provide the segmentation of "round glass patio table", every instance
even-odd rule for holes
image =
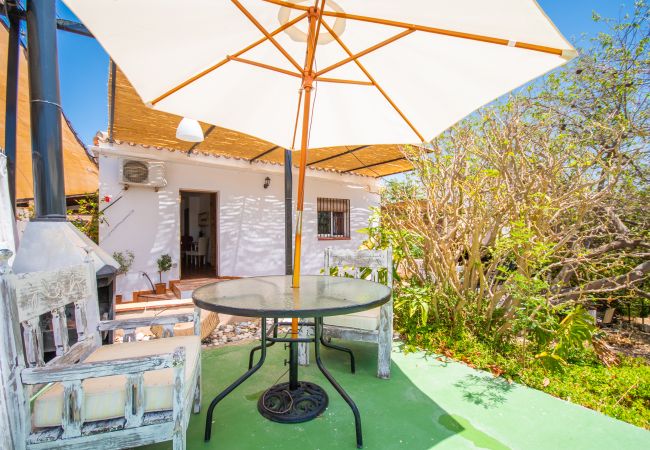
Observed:
[[[362,441],[360,415],[354,402],[323,365],[320,355],[320,344],[349,353],[352,359],[352,369],[354,373],[354,359],[350,349],[326,343],[323,337],[323,317],[347,314],[379,307],[390,299],[391,289],[384,285],[367,280],[341,277],[321,276],[301,276],[299,288],[292,288],[292,276],[262,276],[224,281],[202,286],[193,292],[193,301],[198,307],[216,312],[249,317],[261,317],[261,345],[251,351],[249,370],[211,401],[206,420],[205,441],[211,438],[212,415],[214,407],[226,396],[261,367],[265,360],[267,347],[277,342],[289,343],[290,352],[289,365],[289,382],[276,385],[268,389],[258,400],[258,409],[263,416],[276,422],[295,423],[313,419],[324,411],[328,403],[328,396],[321,387],[313,383],[298,380],[298,343],[313,343],[316,363],[322,373],[350,406],[355,417],[357,447],[361,449]],[[301,321],[301,326],[314,327],[314,337],[277,337],[278,318],[295,318],[302,319],[313,318],[313,322]],[[272,336],[267,336],[266,318],[274,318]],[[253,352],[261,349],[260,360],[253,366]]]

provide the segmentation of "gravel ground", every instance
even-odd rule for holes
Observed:
[[[202,347],[206,348],[222,346],[230,344],[239,343],[250,340],[260,340],[260,332],[259,319],[236,320],[238,318],[230,318],[223,323],[220,323],[210,336],[202,341]],[[143,327],[136,330],[136,341],[149,340],[156,339],[149,327]],[[114,342],[121,344],[123,332],[120,330],[115,333]],[[290,327],[284,326],[280,326],[278,332],[281,336],[289,331]],[[267,319],[267,330],[269,330],[273,323],[273,319]]]
[[[204,348],[221,346],[233,343],[237,343],[248,340],[260,340],[260,332],[259,319],[247,321],[223,324],[218,325],[211,335],[202,342]],[[279,334],[285,334],[289,329],[289,327],[279,327]],[[267,331],[272,326],[273,320],[267,318]]]
[[[606,335],[605,340],[616,352],[630,356],[637,357],[642,357],[650,362],[650,333],[646,333],[634,328],[604,328]]]

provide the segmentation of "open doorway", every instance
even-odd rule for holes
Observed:
[[[180,229],[181,279],[209,278],[218,276],[217,201],[217,193],[213,192],[187,191],[180,191],[181,200],[180,205],[181,220]]]

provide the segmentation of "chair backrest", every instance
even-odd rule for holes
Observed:
[[[207,237],[199,237],[197,250],[199,255],[206,255],[208,251],[208,242],[209,242]]]
[[[22,328],[22,339],[26,367],[44,366],[44,344],[43,331],[52,332],[56,355],[48,364],[73,363],[84,357],[101,344],[97,334],[98,317],[96,280],[91,250],[87,248],[87,255],[84,263],[52,271],[13,274],[10,269],[4,268],[2,282],[9,287],[16,307],[17,318]],[[69,325],[73,320],[77,335],[77,342],[73,345],[69,345]],[[44,324],[46,329],[41,329]]]
[[[355,250],[328,248],[325,251],[324,264],[325,274],[330,276],[333,268],[336,268],[336,276],[352,276],[355,278],[368,278],[373,281],[378,282],[385,280],[380,280],[380,269],[386,269],[386,275],[385,282],[388,286],[392,286],[393,273],[392,262],[392,249],[388,248],[384,250]]]

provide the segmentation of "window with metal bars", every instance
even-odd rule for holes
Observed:
[[[317,198],[318,229],[318,239],[350,239],[350,199]]]

